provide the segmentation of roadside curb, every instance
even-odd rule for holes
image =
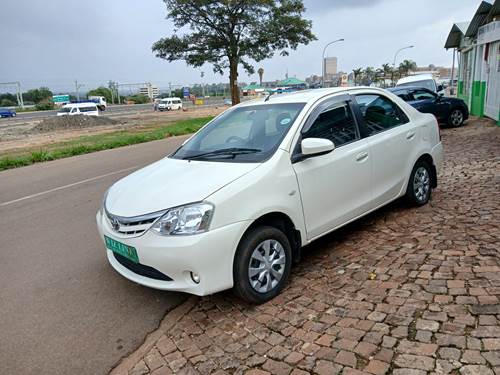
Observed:
[[[121,359],[119,363],[110,371],[109,375],[126,375],[153,347],[163,334],[167,333],[179,320],[193,308],[198,301],[199,297],[192,296],[183,303],[167,313],[156,330],[147,335],[142,345],[128,356]]]

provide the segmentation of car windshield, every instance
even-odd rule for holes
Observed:
[[[70,112],[72,108],[70,107],[64,107],[60,109],[59,112],[62,113],[68,113]]]
[[[206,160],[222,162],[262,162],[273,154],[306,103],[287,103],[285,104],[267,104],[237,107],[229,110],[218,117],[202,129],[185,144],[178,149],[171,157],[178,159],[187,159]]]
[[[434,92],[436,89],[435,84],[433,80],[428,79],[426,80],[422,80],[398,84],[397,87],[412,87],[410,86],[417,87],[421,87],[426,88]]]

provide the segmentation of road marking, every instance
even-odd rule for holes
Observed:
[[[135,169],[139,168],[144,165],[138,165],[131,167],[101,175],[86,179],[80,181],[65,185],[54,188],[41,192],[25,196],[20,198],[5,202],[0,203],[0,207],[8,206],[15,203],[44,195],[57,191],[69,188],[86,183],[110,176],[118,174]]]

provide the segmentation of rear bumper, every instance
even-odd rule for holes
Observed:
[[[431,151],[431,155],[434,162],[434,165],[436,169],[437,175],[441,171],[443,163],[444,158],[443,151],[443,146],[441,142],[440,142],[434,146]]]
[[[126,238],[118,235],[111,229],[107,220],[99,211],[96,217],[98,229],[101,239],[105,235],[136,249],[140,264],[136,268],[118,260],[112,251],[106,250],[109,263],[119,273],[126,278],[139,284],[156,289],[186,292],[201,296],[210,294],[233,287],[233,261],[236,248],[248,224],[244,222],[235,223],[200,234],[191,236],[169,236],[163,237],[151,232],[146,232],[138,237]],[[163,279],[142,276],[148,273],[142,272],[141,265],[147,271],[151,268],[168,277]],[[200,278],[199,283],[195,283],[191,276],[191,272],[196,273]]]

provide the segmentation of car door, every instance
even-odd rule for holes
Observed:
[[[430,113],[440,120],[446,119],[448,112],[448,106],[445,99],[429,90],[422,88],[411,90],[411,95],[413,99],[412,104],[417,109],[421,112],[426,113]]]
[[[368,142],[372,165],[372,172],[371,183],[373,199],[371,208],[376,208],[399,196],[403,188],[410,161],[414,154],[412,150],[416,145],[419,137],[418,130],[409,120],[405,113],[391,99],[381,94],[368,93],[355,95],[359,108],[361,120],[360,127],[365,128],[367,142]]]
[[[308,240],[310,240],[343,224],[365,212],[370,205],[371,195],[370,185],[371,167],[371,160],[367,141],[361,138],[356,119],[353,114],[352,99],[346,95],[339,97],[328,99],[318,104],[309,117],[303,127],[292,158],[293,166],[297,179],[301,196]],[[304,159],[296,158],[300,153],[300,142],[307,138],[325,138],[331,140],[336,147],[333,151],[323,155],[319,155]]]

